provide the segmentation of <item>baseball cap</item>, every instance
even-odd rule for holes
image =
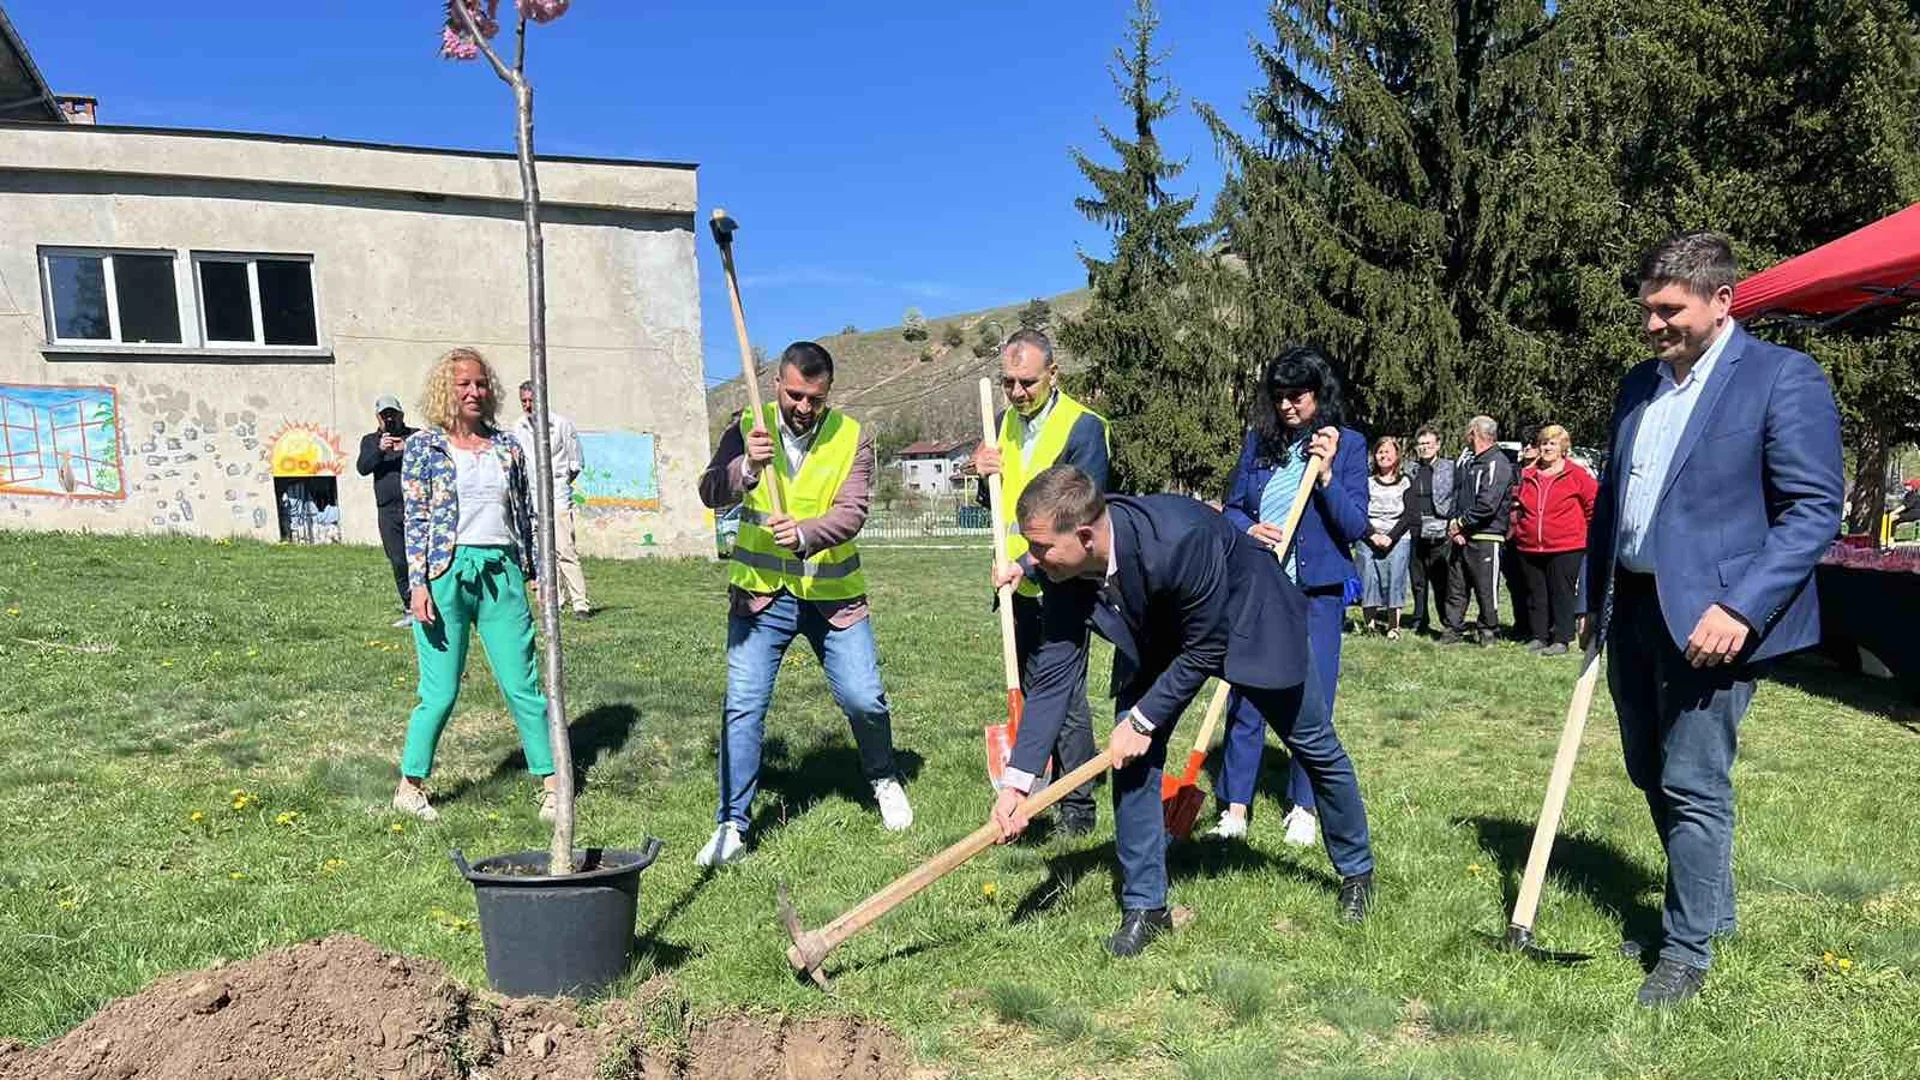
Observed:
[[[376,413],[388,411],[404,412],[403,406],[397,397],[387,393],[377,398],[374,404]]]

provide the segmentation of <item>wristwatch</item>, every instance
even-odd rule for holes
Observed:
[[[1132,730],[1141,735],[1146,736],[1152,735],[1154,731],[1154,726],[1143,718],[1136,709],[1130,709],[1127,716],[1128,723]]]

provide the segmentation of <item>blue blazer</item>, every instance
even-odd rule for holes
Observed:
[[[1681,649],[1708,605],[1719,603],[1753,627],[1746,660],[1757,661],[1815,645],[1820,638],[1816,592],[1808,586],[1816,563],[1839,532],[1843,493],[1840,423],[1833,394],[1820,368],[1808,355],[1760,340],[1737,324],[1678,442],[1655,510],[1650,535],[1660,610],[1673,643]],[[1628,464],[1640,420],[1659,385],[1658,361],[1648,360],[1634,367],[1623,380],[1610,423],[1610,451],[1590,529],[1586,596],[1592,597],[1611,582]]]
[[[1316,486],[1307,509],[1302,516],[1294,551],[1301,587],[1312,589],[1342,586],[1353,573],[1351,545],[1371,532],[1367,512],[1367,439],[1352,428],[1341,428],[1339,446],[1332,463],[1332,480],[1324,487]],[[1257,464],[1259,435],[1248,430],[1238,464],[1231,477],[1222,510],[1227,520],[1243,533],[1259,521],[1260,499],[1275,468]]]
[[[1115,646],[1112,682],[1119,712],[1133,708],[1162,729],[1171,728],[1211,675],[1248,688],[1287,688],[1306,680],[1305,595],[1276,570],[1271,553],[1202,502],[1181,495],[1109,496],[1107,503],[1115,543],[1116,587],[1111,602],[1101,600],[1101,582],[1086,578],[1060,582],[1042,579],[1042,637],[1028,668],[1025,711],[1011,759],[1012,767],[1038,775],[1051,752],[1087,661],[1087,624]]]

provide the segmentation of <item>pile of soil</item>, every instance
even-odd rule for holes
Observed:
[[[266,953],[249,961],[163,978],[132,997],[116,1000],[69,1034],[35,1050],[0,1041],[0,1080],[55,1077],[88,1080],[597,1080],[611,1076],[643,1080],[878,1080],[909,1075],[908,1055],[900,1041],[883,1029],[854,1021],[818,1020],[791,1023],[738,1017],[694,1026],[684,1047],[647,1046],[642,1023],[649,1001],[609,1002],[590,1027],[565,1000],[505,999],[470,991],[449,979],[437,963],[390,954],[355,936],[336,936]]]

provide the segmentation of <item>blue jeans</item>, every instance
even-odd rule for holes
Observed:
[[[1235,803],[1251,807],[1266,742],[1266,726],[1257,710],[1237,691],[1232,699],[1220,773],[1215,782],[1216,799],[1223,804]],[[1307,593],[1307,637],[1318,684],[1323,689],[1327,716],[1331,720],[1337,688],[1346,605],[1343,586],[1334,586]],[[1311,811],[1316,810],[1316,795],[1305,770],[1296,759],[1290,764],[1287,793],[1290,804]]]
[[[1307,682],[1287,689],[1247,689],[1240,692],[1256,722],[1273,728],[1307,777],[1320,807],[1323,841],[1334,868],[1343,878],[1370,872],[1374,866],[1364,806],[1353,766],[1332,727],[1326,696],[1320,691],[1316,666],[1309,663]],[[1121,904],[1124,910],[1154,909],[1167,905],[1166,835],[1159,787],[1173,722],[1156,728],[1148,753],[1113,775],[1113,799],[1116,828],[1116,852],[1121,868]],[[1124,698],[1116,703],[1121,716],[1135,703]]]
[[[1628,778],[1644,793],[1668,860],[1660,956],[1700,968],[1708,968],[1712,955],[1710,937],[1733,930],[1735,915],[1731,859],[1734,821],[1731,770],[1736,752],[1738,726],[1752,698],[1755,674],[1747,665],[1694,669],[1673,642],[1662,617],[1652,577],[1621,572],[1616,577],[1608,647],[1608,682],[1618,716]]]
[[[767,608],[752,616],[730,615],[728,627],[728,676],[718,768],[720,799],[716,823],[735,823],[743,832],[749,827],[752,803],[758,791],[766,715],[784,652],[797,635],[804,635],[820,661],[834,700],[847,715],[867,780],[874,781],[897,776],[891,739],[889,705],[881,682],[871,622],[866,618],[843,629],[834,629],[817,606],[781,592]]]

